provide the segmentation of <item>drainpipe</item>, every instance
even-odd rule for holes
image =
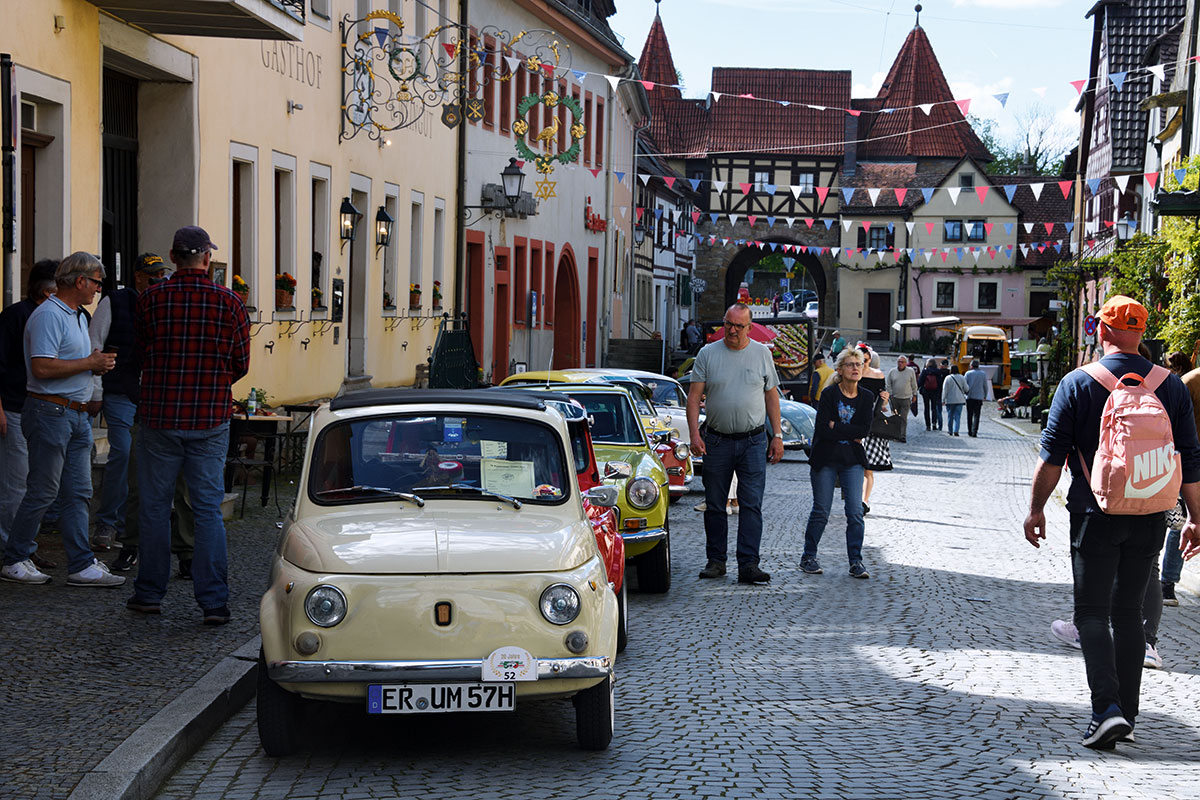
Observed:
[[[6,307],[14,302],[13,254],[16,246],[15,219],[15,165],[16,121],[13,117],[13,107],[12,103],[14,66],[10,53],[0,54],[0,117],[0,134],[2,149],[2,174],[0,178],[2,185],[3,230],[0,244],[3,254],[3,300]]]
[[[1185,157],[1191,157],[1191,139],[1196,116],[1194,104],[1196,75],[1196,68],[1188,69],[1188,80],[1187,101],[1185,105],[1185,115],[1182,139],[1182,152]],[[1191,29],[1188,56],[1188,64],[1197,54],[1198,30],[1200,30],[1200,21],[1196,15],[1196,2],[1191,2],[1192,10],[1189,22]]]
[[[466,280],[465,247],[465,222],[467,135],[466,106],[466,95],[470,82],[465,82],[461,87],[459,99],[458,152],[456,171],[457,201],[455,254],[455,282],[452,320],[461,320],[463,312],[464,285]],[[469,0],[460,0],[459,51],[459,69],[461,75],[466,76],[468,43],[469,42],[468,23]]]

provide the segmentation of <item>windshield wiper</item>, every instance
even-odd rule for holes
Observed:
[[[424,507],[425,501],[415,494],[395,491],[389,488],[363,485],[353,486],[319,491],[315,494],[319,497],[330,497],[344,494],[361,493],[367,493],[401,499],[413,502],[419,507]]]
[[[469,484],[459,483],[449,485],[421,487],[425,491],[448,490],[469,490],[485,496],[505,501],[511,503],[516,510],[522,508],[522,503],[519,499],[506,495]]]

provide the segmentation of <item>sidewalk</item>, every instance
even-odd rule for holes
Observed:
[[[112,589],[66,587],[65,556],[59,536],[41,537],[38,551],[59,563],[48,586],[25,586],[0,581],[0,604],[4,609],[0,630],[0,663],[4,664],[5,691],[0,701],[4,732],[0,739],[0,761],[7,766],[1,797],[40,798],[149,798],[177,764],[253,694],[258,625],[258,605],[277,538],[279,517],[273,502],[264,509],[257,504],[258,487],[251,484],[245,519],[227,521],[232,621],[223,627],[203,627],[190,582],[173,577],[161,616],[143,616],[125,610],[136,568],[124,586]],[[290,478],[280,477],[280,505],[287,509],[295,490]],[[97,555],[107,562],[116,557],[116,550]]]

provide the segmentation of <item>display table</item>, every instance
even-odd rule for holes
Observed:
[[[275,479],[277,470],[281,468],[282,447],[278,445],[288,432],[279,430],[280,423],[290,426],[294,419],[291,415],[235,414],[231,417],[229,446],[225,474],[225,492],[232,492],[234,473],[237,468],[248,470],[256,467],[262,470],[261,504],[265,507],[269,500],[271,486]],[[245,479],[243,499],[243,514],[245,505],[245,492],[248,488],[248,474]],[[263,450],[262,457],[258,457],[258,446],[261,441]],[[276,489],[276,509],[282,514]]]

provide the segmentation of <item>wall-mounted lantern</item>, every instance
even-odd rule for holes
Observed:
[[[340,228],[339,232],[343,251],[347,242],[353,241],[356,237],[357,226],[363,215],[353,205],[348,197],[344,197],[341,204],[339,213],[340,221]]]
[[[375,228],[376,253],[382,248],[387,248],[390,244],[394,224],[394,220],[386,210],[384,206],[379,206],[375,219],[376,229]]]

